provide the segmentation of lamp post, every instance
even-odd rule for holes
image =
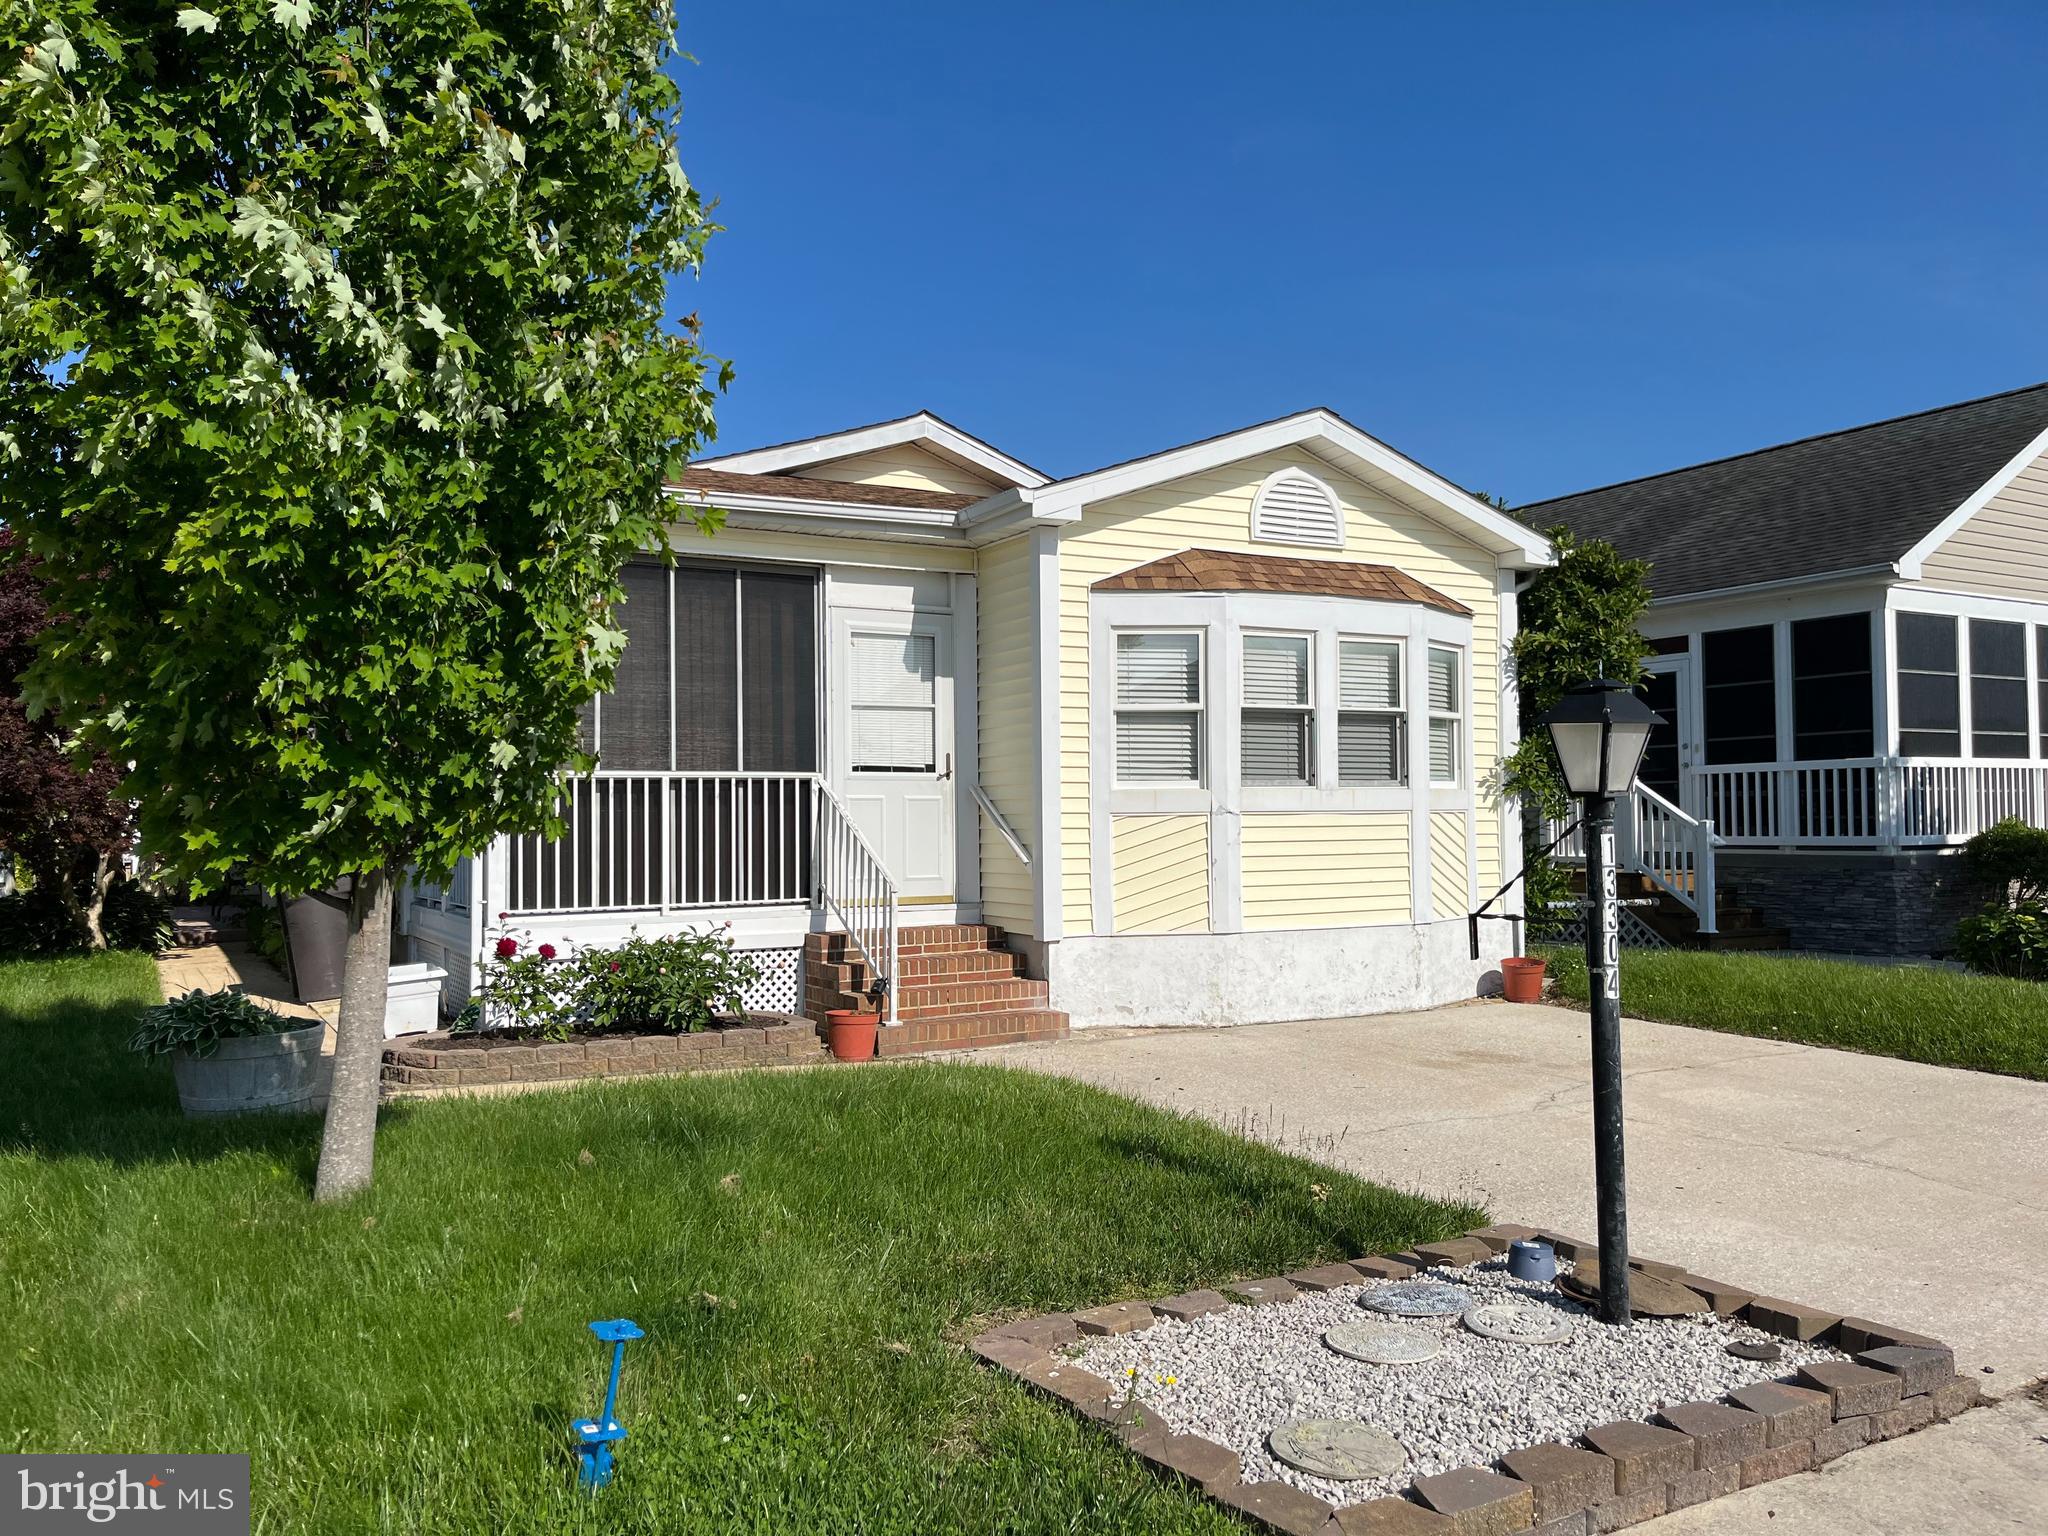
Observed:
[[[1590,1001],[1602,1321],[1626,1326],[1630,1311],[1620,1036],[1618,904],[1615,834],[1615,798],[1631,789],[1653,727],[1664,722],[1626,686],[1604,678],[1574,687],[1544,718],[1568,790],[1583,801],[1586,855],[1586,948]]]

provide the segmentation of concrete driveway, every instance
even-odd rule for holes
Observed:
[[[1894,1533],[2048,1531],[2048,1408],[2024,1389],[2048,1367],[2048,1085],[1631,1020],[1624,1027],[1631,1240],[1636,1251],[1781,1296],[1899,1324],[1946,1339],[2000,1405],[1794,1478],[1665,1518],[1658,1532]],[[1216,1122],[1389,1184],[1441,1196],[1466,1196],[1501,1218],[1591,1234],[1595,1227],[1587,1027],[1583,1016],[1563,1009],[1489,1002],[1411,1014],[1222,1029],[1088,1031],[1062,1042],[973,1053],[984,1060],[1082,1079]]]

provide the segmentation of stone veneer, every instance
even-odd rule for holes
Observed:
[[[1083,1335],[1132,1332],[1163,1318],[1183,1320],[1234,1305],[1271,1304],[1310,1290],[1410,1275],[1503,1253],[1516,1238],[1543,1237],[1565,1258],[1598,1255],[1596,1242],[1503,1222],[1442,1243],[1230,1285],[1231,1297],[1213,1289],[1015,1320],[979,1334],[969,1347],[980,1359],[1101,1424],[1160,1473],[1188,1483],[1235,1512],[1286,1536],[1508,1536],[1594,1536],[1784,1476],[1816,1469],[1849,1451],[1943,1421],[1983,1401],[1976,1381],[1955,1374],[1952,1350],[1930,1337],[1770,1297],[1646,1259],[1631,1263],[1693,1289],[1716,1313],[1786,1337],[1833,1345],[1856,1358],[1801,1367],[1792,1379],[1740,1388],[1722,1402],[1670,1405],[1651,1423],[1624,1422],[1590,1427],[1574,1446],[1546,1445],[1510,1452],[1493,1468],[1463,1468],[1419,1479],[1407,1493],[1338,1507],[1284,1482],[1243,1483],[1237,1454],[1202,1436],[1173,1432],[1160,1417],[1063,1354]]]
[[[1919,850],[1896,853],[1796,852],[1726,848],[1717,853],[1716,876],[1719,887],[1736,892],[1739,902],[1760,912],[1766,925],[1787,928],[1793,948],[1878,956],[1939,955],[1951,947],[1956,924],[1989,901],[1994,892],[1967,874],[1959,850]]]
[[[792,1014],[754,1013],[739,1021],[690,1034],[611,1036],[554,1043],[538,1041],[480,1046],[452,1044],[456,1038],[445,1032],[400,1037],[385,1044],[382,1059],[382,1091],[384,1098],[426,1096],[453,1091],[565,1080],[689,1074],[824,1060],[825,1052],[814,1022]]]

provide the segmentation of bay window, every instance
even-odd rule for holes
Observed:
[[[1202,637],[1198,631],[1118,633],[1116,639],[1115,779],[1122,784],[1199,786],[1203,781],[1202,740],[1203,734]]]
[[[1308,636],[1248,634],[1244,637],[1241,688],[1241,776],[1246,785],[1308,785],[1314,783],[1314,709],[1311,690],[1312,646]]]
[[[1428,658],[1429,761],[1430,782],[1434,785],[1454,785],[1459,781],[1462,756],[1462,652],[1444,647],[1430,646]]]

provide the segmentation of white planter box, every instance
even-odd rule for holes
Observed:
[[[440,1004],[447,973],[443,968],[424,962],[390,967],[388,998],[385,1019],[385,1038],[434,1030],[440,1027]]]

